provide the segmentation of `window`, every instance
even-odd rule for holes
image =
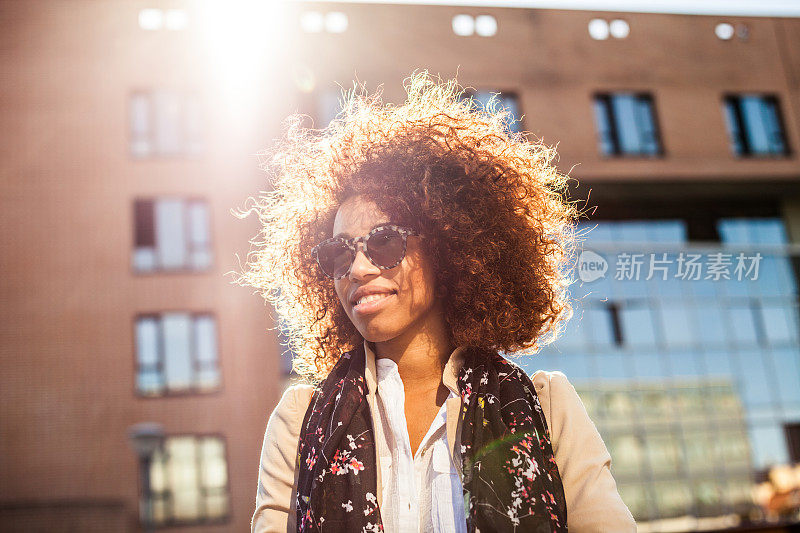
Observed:
[[[600,153],[607,156],[656,156],[661,155],[662,151],[657,128],[653,102],[651,96],[646,94],[620,93],[600,94],[594,96],[594,110],[598,136]]]
[[[136,388],[140,394],[148,396],[160,396],[172,393],[192,393],[212,391],[218,388],[220,384],[217,349],[217,333],[215,319],[209,314],[197,314],[182,312],[141,315],[136,318],[135,332],[137,369]]]
[[[744,157],[755,156],[788,155],[788,146],[785,138],[778,101],[774,96],[752,95],[731,95],[724,98],[724,113],[732,150],[735,155]]]
[[[150,481],[152,512],[154,525],[163,526],[208,522],[221,522],[227,519],[230,507],[225,442],[220,436],[167,436],[162,447],[154,455],[150,468]]]
[[[134,249],[132,261],[134,270],[141,273],[180,270],[196,271],[207,270],[211,265],[211,250],[209,226],[209,210],[205,201],[197,199],[162,198],[158,199],[137,199],[134,203]]]
[[[518,97],[515,93],[492,90],[480,90],[478,91],[469,91],[465,92],[464,97],[468,99],[472,98],[478,109],[485,111],[490,109],[509,112],[505,122],[506,128],[511,132],[518,132],[522,131],[522,125],[519,101]],[[493,100],[494,104],[490,105]]]
[[[342,110],[343,99],[344,97],[341,91],[336,89],[330,89],[319,93],[317,98],[316,107],[316,115],[319,119],[318,128],[325,128],[333,121]]]
[[[199,100],[196,95],[170,91],[145,91],[131,93],[129,101],[130,139],[130,154],[138,159],[157,156],[178,156],[195,155],[201,152],[201,125]]]

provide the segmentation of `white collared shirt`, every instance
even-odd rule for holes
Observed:
[[[381,468],[382,490],[381,516],[385,531],[389,533],[467,533],[461,480],[447,441],[446,423],[447,417],[447,401],[442,405],[416,453],[412,454],[404,410],[405,398],[404,388],[396,363],[389,358],[376,359],[377,383],[377,415],[375,437]],[[451,390],[450,397],[457,397]]]

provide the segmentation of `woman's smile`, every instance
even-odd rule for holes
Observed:
[[[362,315],[371,314],[381,310],[389,303],[391,298],[396,294],[393,292],[382,292],[384,293],[372,294],[360,298],[353,307],[353,311],[355,314]]]

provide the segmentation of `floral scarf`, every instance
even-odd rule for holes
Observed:
[[[466,522],[468,531],[529,532],[567,532],[567,511],[563,487],[553,454],[545,418],[532,382],[520,368],[496,353],[468,347],[458,377],[458,385],[462,399],[460,435],[464,494],[468,504]],[[298,456],[299,475],[296,506],[298,531],[365,532],[383,531],[377,496],[376,453],[365,375],[366,354],[362,346],[342,355],[331,372],[314,393],[301,428]]]

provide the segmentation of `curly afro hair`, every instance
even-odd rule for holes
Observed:
[[[575,205],[565,200],[567,178],[551,164],[556,154],[554,149],[509,131],[510,114],[492,104],[478,107],[453,80],[441,81],[421,72],[406,79],[407,102],[398,106],[383,103],[380,95],[353,90],[344,95],[343,110],[329,126],[321,131],[304,127],[302,115],[290,117],[285,139],[261,161],[272,182],[272,191],[262,193],[240,217],[255,211],[263,226],[248,255],[248,263],[235,282],[255,287],[274,307],[294,354],[294,370],[312,379],[324,379],[340,355],[364,341],[347,316],[335,292],[333,281],[320,272],[310,249],[331,235],[337,207],[347,198],[359,194],[376,203],[394,223],[412,227],[427,237],[420,242],[435,268],[437,296],[441,297],[453,346],[469,345],[510,352],[524,350],[535,351],[555,338],[572,312],[568,291],[576,215]]]

